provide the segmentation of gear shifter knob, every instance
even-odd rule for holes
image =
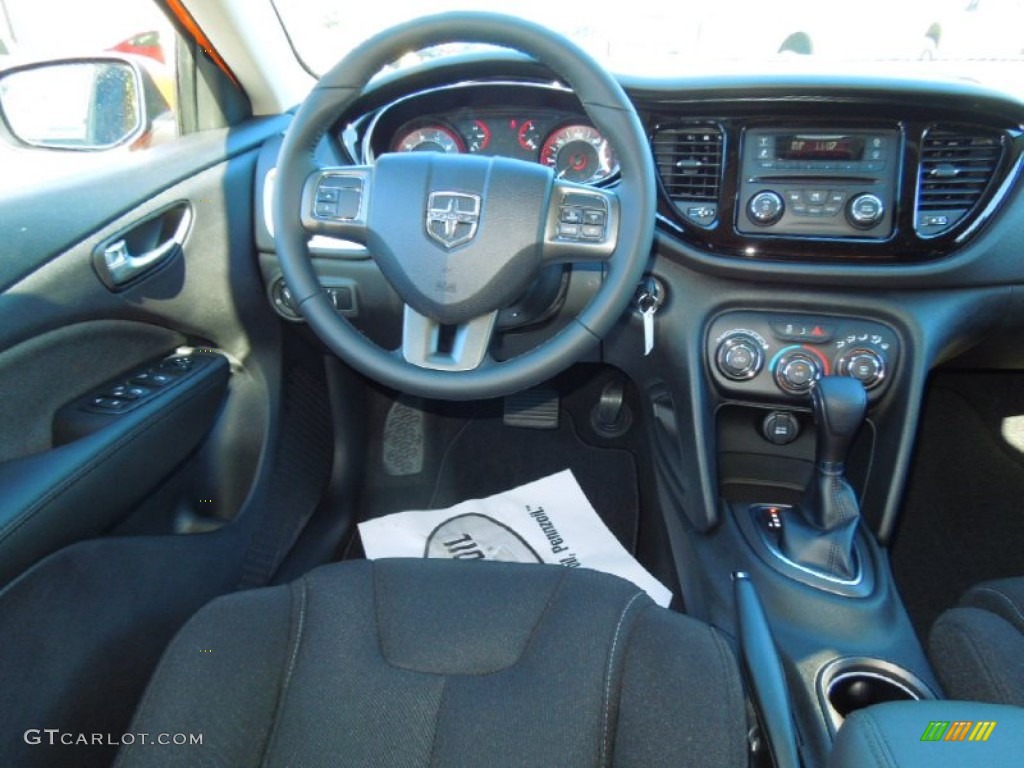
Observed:
[[[834,472],[842,470],[851,442],[863,422],[867,403],[866,391],[860,382],[850,377],[826,376],[818,380],[811,390],[813,415],[816,428],[816,461],[819,469]]]

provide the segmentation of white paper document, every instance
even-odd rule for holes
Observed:
[[[423,557],[553,563],[567,567],[584,567],[613,574],[632,582],[642,589],[659,605],[668,606],[672,593],[642,567],[618,541],[596,513],[570,470],[565,471],[484,499],[470,500],[443,510],[421,510],[401,512],[364,522],[358,526],[366,555],[369,559],[396,557]]]

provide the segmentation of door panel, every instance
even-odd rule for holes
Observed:
[[[93,320],[64,326],[42,333],[0,353],[0,426],[0,463],[49,450],[53,447],[53,419],[60,407],[121,371],[184,344],[186,337],[172,330],[149,324],[120,320]]]
[[[288,121],[260,120],[228,133],[208,133],[147,152],[136,168],[73,180],[0,201],[0,393],[0,546],[0,633],[7,649],[0,656],[1,720],[0,765],[80,766],[109,764],[115,748],[32,746],[21,738],[27,728],[55,728],[74,733],[122,733],[163,647],[184,620],[210,598],[237,586],[277,472],[280,443],[284,356],[280,322],[269,306],[258,270],[252,226],[253,178],[259,144]],[[123,415],[104,418],[82,411],[83,399],[184,345],[214,350],[216,365]],[[154,269],[126,283],[109,285],[95,254],[127,233],[140,232],[133,253],[160,246],[169,228],[149,224],[163,212],[188,209],[191,219],[183,243]],[[179,526],[181,509],[192,513],[188,526]]]
[[[163,396],[93,434],[64,446],[53,446],[54,417],[59,409],[152,356],[167,354],[182,343],[217,349],[241,368],[254,353],[254,335],[273,353],[278,344],[277,323],[267,308],[253,253],[251,207],[255,152],[247,152],[200,171],[171,188],[154,194],[94,233],[84,232],[81,240],[54,259],[45,262],[0,295],[0,385],[6,396],[0,406],[0,443],[0,585],[54,549],[107,530],[158,486],[213,426],[225,388],[228,366],[224,361],[209,387],[201,381],[174,396]],[[170,237],[171,246],[162,262],[122,283],[112,280],[105,261],[96,258],[112,244],[125,239],[135,251],[158,249]],[[43,195],[32,223],[44,220],[49,207]],[[179,408],[188,408],[188,418],[171,416]]]

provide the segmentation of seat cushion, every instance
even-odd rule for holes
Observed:
[[[654,605],[642,591],[618,578],[588,570],[508,563],[419,560],[356,561],[323,567],[290,585],[234,594],[212,602],[186,625],[167,651],[136,714],[132,733],[202,734],[202,745],[156,747],[138,744],[121,747],[118,766],[366,765],[370,766],[487,765],[557,766],[746,765],[744,702],[734,656],[717,630]]]
[[[933,665],[948,695],[953,698],[1024,706],[1024,577],[984,582],[967,591],[957,606],[941,615],[933,627],[929,639],[929,650]]]

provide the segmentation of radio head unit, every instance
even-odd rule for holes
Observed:
[[[886,240],[893,232],[900,152],[900,131],[893,129],[862,130],[773,128],[746,130],[741,149],[741,172],[736,227],[740,233],[817,237],[849,237]]]

